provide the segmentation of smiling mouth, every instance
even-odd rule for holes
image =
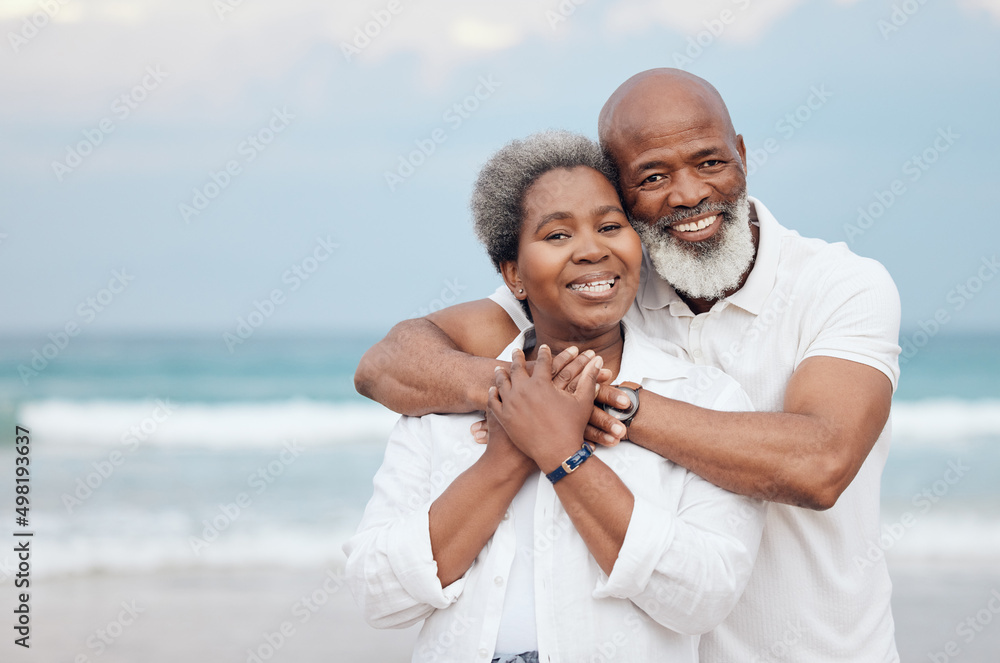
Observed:
[[[592,281],[584,283],[570,283],[567,287],[572,290],[582,292],[598,293],[610,291],[615,285],[617,278],[605,279]]]
[[[671,226],[671,229],[678,232],[694,232],[705,229],[715,223],[719,215],[715,214],[696,221],[681,223]]]

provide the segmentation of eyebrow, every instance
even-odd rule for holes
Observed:
[[[713,156],[720,156],[721,150],[717,147],[705,147],[687,156],[685,160],[692,161],[698,161]],[[653,160],[641,164],[636,169],[636,173],[642,173],[649,170],[664,168],[668,164],[662,160]]]
[[[542,217],[536,226],[534,232],[536,235],[546,225],[554,221],[568,219],[574,216],[567,211],[557,211],[548,214]],[[603,216],[612,213],[618,213],[625,214],[620,205],[605,205],[596,208],[591,211],[591,216]]]

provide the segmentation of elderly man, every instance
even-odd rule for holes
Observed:
[[[898,662],[890,604],[891,586],[883,556],[867,554],[879,539],[879,484],[889,445],[888,413],[898,377],[899,299],[891,278],[879,263],[853,255],[844,245],[804,238],[780,225],[762,203],[746,195],[745,147],[718,92],[704,80],[679,70],[661,69],[639,73],[616,90],[600,113],[600,142],[617,166],[621,197],[647,252],[642,285],[626,320],[644,331],[667,352],[722,369],[742,383],[758,413],[714,412],[640,390],[639,406],[628,428],[597,407],[587,437],[606,444],[626,437],[731,491],[772,501],[757,562],[743,598],[723,625],[702,639],[701,654],[705,661]],[[397,326],[364,356],[355,378],[358,391],[402,413],[463,412],[484,409],[498,353],[528,324],[517,302],[503,286],[489,299],[460,305]],[[597,401],[624,408],[628,402],[623,392],[604,386]]]

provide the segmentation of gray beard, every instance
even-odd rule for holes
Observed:
[[[741,278],[754,259],[755,249],[750,224],[750,205],[745,188],[738,199],[731,203],[704,203],[683,213],[661,218],[652,225],[633,220],[632,224],[640,237],[658,274],[679,292],[692,299],[719,300],[726,293],[739,287]],[[676,239],[667,230],[668,226],[683,219],[698,216],[710,212],[720,212],[724,214],[722,225],[714,236],[702,242],[694,243]]]

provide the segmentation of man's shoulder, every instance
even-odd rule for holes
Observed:
[[[794,231],[783,229],[778,265],[778,277],[794,281],[798,289],[812,290],[818,293],[849,282],[873,288],[896,288],[886,268],[877,260],[856,254],[843,241],[829,242],[821,238],[805,237]]]

